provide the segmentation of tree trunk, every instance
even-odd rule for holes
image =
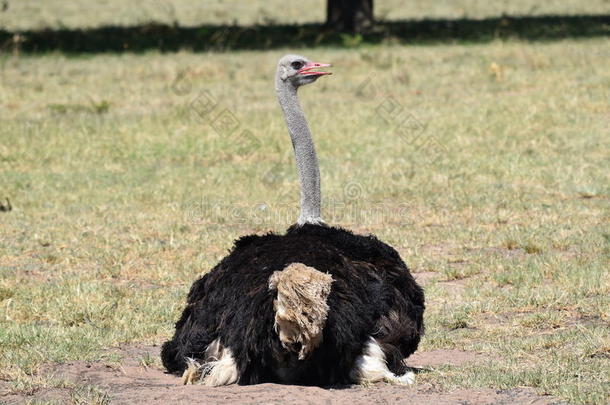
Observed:
[[[328,27],[336,31],[343,32],[361,32],[373,25],[374,21],[373,8],[373,0],[327,0],[327,18],[326,23]]]

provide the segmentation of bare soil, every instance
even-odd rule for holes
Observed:
[[[216,388],[195,385],[183,386],[179,377],[164,373],[157,365],[148,367],[144,365],[143,359],[159,359],[159,346],[126,346],[112,350],[123,357],[119,364],[115,363],[78,361],[62,364],[49,364],[41,369],[40,374],[49,375],[72,382],[77,386],[95,386],[106,392],[112,404],[170,404],[174,405],[192,403],[219,404],[348,404],[352,405],[367,404],[534,404],[559,404],[560,400],[547,396],[539,396],[532,389],[518,388],[507,390],[479,389],[461,389],[449,392],[445,392],[431,385],[421,384],[406,387],[381,383],[369,386],[312,387],[271,384],[263,384],[252,386],[231,386]],[[55,388],[41,389],[31,392],[11,392],[6,383],[0,386],[0,403],[12,405],[35,401],[48,400],[64,403],[78,402],[78,395],[75,399],[74,388]],[[455,350],[437,350],[428,352],[419,352],[409,358],[408,364],[415,367],[432,367],[445,364],[458,365],[483,359],[479,354]]]

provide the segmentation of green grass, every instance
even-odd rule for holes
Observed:
[[[610,318],[610,214],[609,129],[610,49],[605,39],[542,43],[494,42],[484,45],[390,46],[303,50],[306,56],[335,64],[334,73],[300,92],[320,153],[326,219],[331,223],[374,233],[397,248],[415,272],[438,272],[437,280],[428,285],[427,334],[420,349],[453,348],[476,351],[493,360],[472,366],[446,367],[419,377],[442,387],[533,387],[575,403],[604,403],[609,394]],[[249,232],[282,231],[297,216],[298,186],[290,144],[271,83],[277,58],[287,50],[269,52],[139,54],[0,56],[0,198],[10,197],[14,210],[0,213],[0,379],[11,381],[16,391],[48,384],[35,375],[43,363],[106,358],[103,349],[125,342],[160,343],[170,335],[191,282],[225,255],[235,237]],[[104,403],[107,395],[91,386],[73,390],[74,401],[85,398]],[[225,109],[224,118],[239,121],[232,134],[211,121]],[[391,108],[401,109],[408,120],[399,135]],[[218,103],[213,113],[202,118],[204,94]],[[457,292],[445,280],[461,284]]]
[[[47,0],[43,2],[36,0],[5,0],[8,5],[7,11],[0,11],[0,27],[11,31],[46,28],[91,28],[106,25],[130,26],[153,22],[191,26],[202,24],[236,24],[245,25],[279,23],[306,23],[324,21],[326,9],[326,0],[310,0],[306,5],[278,0],[241,2],[236,0],[200,0],[195,2],[186,0],[142,0],[136,3],[113,0],[94,2],[83,0]],[[504,15],[573,15],[602,14],[610,12],[610,4],[605,0],[590,0],[585,2],[573,0],[555,0],[536,3],[529,0],[496,1],[474,0],[434,0],[405,2],[401,0],[375,0],[375,14],[377,18],[393,20],[431,18],[483,18]]]

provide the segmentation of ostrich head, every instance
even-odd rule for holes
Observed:
[[[332,73],[318,70],[318,68],[328,67],[331,66],[330,64],[313,62],[302,56],[296,55],[286,55],[279,60],[277,74],[278,79],[285,83],[289,83],[295,88],[314,82],[320,77],[324,75],[329,75]]]

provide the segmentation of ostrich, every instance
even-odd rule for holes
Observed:
[[[186,307],[176,324],[175,335],[162,346],[162,362],[169,373],[182,374],[184,383],[197,381],[205,385],[217,386],[235,383],[245,385],[269,382],[310,385],[328,385],[384,381],[401,384],[413,383],[414,376],[403,361],[416,350],[423,332],[424,295],[395,249],[372,236],[356,235],[345,229],[326,225],[321,217],[320,177],[317,157],[309,128],[297,98],[297,89],[330,73],[318,69],[331,65],[312,62],[299,55],[286,55],[279,60],[275,81],[276,92],[292,140],[301,187],[301,209],[298,221],[283,234],[247,235],[236,240],[230,253],[209,272],[194,282],[187,297]]]

